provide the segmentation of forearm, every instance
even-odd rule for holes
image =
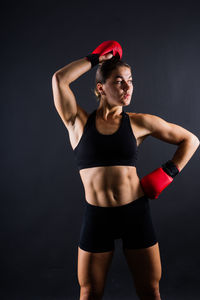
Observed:
[[[68,64],[62,68],[55,72],[55,74],[58,80],[69,84],[74,81],[82,75],[91,69],[91,62],[89,61],[85,58],[81,58],[81,59],[74,61]]]
[[[185,166],[191,158],[199,146],[199,142],[198,138],[194,135],[192,135],[191,138],[186,139],[181,142],[178,147],[172,159],[171,159],[174,163],[179,169],[181,171]]]
[[[140,181],[142,187],[145,194],[151,199],[157,199],[161,192],[172,182],[174,178],[177,174],[177,167],[181,171],[190,159],[199,146],[199,140],[195,135],[191,134],[187,139],[183,139],[179,145],[178,143],[178,148],[175,153],[172,159],[165,164],[155,170],[149,174],[145,175]]]

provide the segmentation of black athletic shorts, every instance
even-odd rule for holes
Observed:
[[[127,204],[115,207],[104,207],[92,205],[85,201],[86,204],[81,228],[78,246],[85,251],[94,252],[104,252],[114,250],[115,246],[114,241],[117,239],[122,239],[123,248],[130,249],[137,249],[149,247],[157,243],[156,233],[152,222],[149,202],[149,198],[145,195]]]

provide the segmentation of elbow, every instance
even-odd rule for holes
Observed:
[[[192,134],[190,138],[189,139],[192,144],[196,147],[198,148],[200,143],[200,141],[196,135]]]
[[[198,148],[200,144],[200,141],[197,137],[197,148]]]
[[[55,72],[52,77],[52,80],[57,81],[58,81],[59,77],[59,73],[57,72]]]
[[[177,144],[179,145],[185,142],[188,143],[189,143],[194,146],[198,148],[199,144],[200,144],[200,140],[198,138],[195,134],[191,133],[191,134],[181,140],[181,142]]]
[[[66,73],[64,78],[62,73],[61,75],[61,72],[57,71],[53,74],[52,78],[52,82],[59,83],[69,84],[68,85],[72,82],[69,80],[69,76],[66,75]]]
[[[58,78],[57,73],[54,73],[52,77],[52,85],[53,87],[58,84],[59,80],[58,82]]]

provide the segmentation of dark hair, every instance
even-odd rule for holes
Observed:
[[[124,66],[130,68],[131,71],[131,66],[126,63],[119,58],[115,56],[112,57],[112,58],[105,61],[99,64],[98,68],[96,72],[95,85],[95,87],[93,91],[96,97],[97,97],[97,101],[100,101],[101,97],[101,95],[96,87],[97,83],[101,83],[104,84],[114,70],[119,67]]]

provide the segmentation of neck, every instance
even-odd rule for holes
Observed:
[[[102,101],[97,109],[97,116],[98,116],[103,119],[107,121],[109,119],[114,119],[119,118],[119,116],[122,112],[122,106],[111,106],[107,103],[104,103]]]

